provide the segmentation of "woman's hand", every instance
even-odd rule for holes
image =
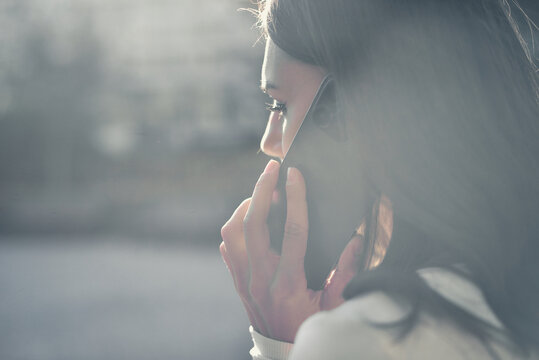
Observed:
[[[351,239],[341,255],[336,269],[331,272],[323,290],[315,291],[308,289],[304,269],[304,258],[306,250],[308,234],[308,220],[305,183],[301,174],[297,169],[290,168],[287,177],[286,191],[287,201],[287,215],[281,256],[274,252],[270,247],[270,238],[266,221],[272,200],[272,195],[277,183],[280,163],[271,159],[257,182],[252,197],[242,202],[221,230],[223,241],[220,246],[220,251],[227,266],[232,275],[236,289],[240,296],[252,325],[259,333],[277,340],[292,342],[300,325],[306,318],[319,311],[335,308],[344,301],[341,294],[348,282],[355,276],[359,259],[363,244],[363,237],[358,234]]]

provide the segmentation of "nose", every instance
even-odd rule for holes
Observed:
[[[263,152],[269,156],[276,157],[283,159],[284,155],[282,147],[283,126],[282,121],[282,114],[278,112],[271,112],[269,116],[268,122],[263,136],[261,140],[260,147]]]

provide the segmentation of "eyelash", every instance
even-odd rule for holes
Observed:
[[[275,112],[284,113],[286,112],[286,104],[274,100],[274,102],[272,103],[266,103],[266,109],[271,112]]]

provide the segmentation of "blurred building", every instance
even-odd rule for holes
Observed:
[[[258,89],[263,46],[254,46],[258,38],[252,15],[237,8],[253,6],[250,0],[2,0],[0,4],[0,233],[126,232],[132,235],[186,239],[199,236],[217,242],[219,227],[239,201],[249,195],[253,184],[266,159],[256,154],[265,119],[264,97]],[[515,10],[514,15],[535,58],[539,47],[522,14]],[[536,1],[519,1],[534,21],[538,23]]]
[[[167,199],[178,206],[166,205],[179,215],[192,212],[196,197],[201,196],[195,214],[203,212],[206,190],[221,185],[211,182],[220,166],[235,166],[214,157],[242,149],[252,153],[263,128],[263,98],[257,89],[263,46],[254,47],[258,34],[252,27],[255,19],[246,12],[237,12],[238,8],[252,6],[249,1],[144,0],[6,0],[0,4],[0,231],[92,231],[114,227],[109,223],[125,218],[130,209],[141,209]],[[187,197],[194,204],[184,205]]]

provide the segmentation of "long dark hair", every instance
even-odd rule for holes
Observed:
[[[395,223],[392,240],[384,262],[376,269],[358,274],[344,294],[349,298],[378,288],[403,294],[419,308],[450,317],[482,339],[486,338],[487,326],[437,296],[421,296],[429,290],[417,275],[417,270],[426,267],[444,267],[456,272],[460,268],[481,289],[487,302],[503,324],[510,339],[524,352],[539,345],[539,99],[537,67],[522,42],[505,0],[331,0],[266,0],[259,3],[259,24],[265,34],[290,55],[304,62],[321,66],[333,75],[336,81],[338,102],[356,139],[359,166],[363,168],[377,193],[387,195],[393,204]],[[413,325],[414,317],[410,316],[406,322],[409,330]]]

